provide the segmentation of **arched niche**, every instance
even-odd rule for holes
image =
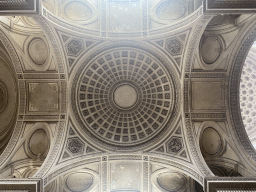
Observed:
[[[219,122],[207,121],[206,122],[202,122],[200,127],[199,142],[201,152],[208,166],[214,175],[221,177],[232,177],[241,176],[249,171],[244,167],[241,161],[237,156],[235,151],[229,143],[229,140],[223,123]]]

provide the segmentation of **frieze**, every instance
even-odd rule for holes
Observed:
[[[105,162],[103,162],[102,165],[102,173],[101,171],[102,175],[102,190],[103,192],[107,192],[107,190],[108,184],[107,186],[108,181],[107,183],[108,177],[108,164]]]
[[[14,48],[12,44],[8,38],[2,30],[0,28],[0,37],[1,41],[5,47],[12,61],[12,63],[16,72],[17,73],[21,73],[23,72],[21,63],[17,54],[17,53]]]
[[[66,100],[67,94],[66,96],[67,92],[67,84],[65,80],[61,80],[60,85],[61,101],[60,100],[61,113],[66,113],[67,111],[67,98]]]
[[[148,192],[149,190],[149,162],[143,162],[143,192]]]
[[[55,121],[60,119],[60,116],[58,115],[25,115],[24,118],[24,120],[29,121],[27,120],[32,121],[38,121],[42,120],[40,121],[44,121],[48,120],[46,121],[52,120],[50,121]]]
[[[142,160],[142,156],[140,155],[112,155],[108,157],[108,159],[109,161],[114,160]]]
[[[189,113],[191,114],[186,114],[186,118],[197,119],[226,119],[226,114],[224,113]]]
[[[59,79],[60,77],[60,75],[58,74],[24,74],[23,77],[24,75],[24,79]]]
[[[13,132],[12,136],[7,146],[3,152],[0,156],[0,168],[3,168],[4,164],[8,161],[7,160],[13,151],[21,135],[22,130],[23,126],[23,122],[21,121],[17,121],[16,125]]]
[[[64,133],[66,129],[66,123],[64,122],[59,122],[57,136],[56,134],[56,138],[53,144],[53,148],[49,151],[47,159],[45,161],[39,170],[34,177],[39,178],[43,177],[50,169],[52,167],[55,160],[61,149],[61,144],[62,144],[65,137],[64,138],[65,133]]]
[[[227,76],[225,72],[221,73],[217,73],[205,72],[190,72],[192,73],[187,73],[185,74],[185,78],[226,78]]]

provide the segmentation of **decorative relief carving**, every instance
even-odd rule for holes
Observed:
[[[69,138],[67,142],[67,147],[70,152],[75,155],[82,154],[84,151],[85,144],[77,137],[72,137],[74,138]]]
[[[21,133],[23,129],[23,122],[21,121],[17,121],[16,125],[13,132],[12,136],[7,146],[3,152],[0,156],[0,168],[3,168],[4,164],[7,163],[8,158],[9,158],[13,151],[20,137]]]
[[[55,53],[56,59],[58,66],[58,70],[60,73],[64,73],[64,63],[65,63],[63,59],[62,54],[59,48],[60,46],[57,41],[55,36],[52,31],[52,30],[49,26],[49,25],[45,20],[44,18],[40,16],[41,17],[33,17],[33,18],[37,23],[42,28],[49,39],[49,42],[51,42],[51,44]]]
[[[107,185],[108,175],[108,165],[105,161],[103,164],[102,162],[102,172],[101,170],[102,178],[102,190],[103,192],[107,192],[108,184]]]
[[[37,178],[42,178],[49,170],[53,165],[53,163],[54,163],[58,153],[61,148],[61,144],[63,143],[64,137],[64,131],[66,130],[66,126],[65,122],[59,122],[58,126],[58,130],[57,133],[56,138],[53,144],[53,148],[50,149],[49,153],[47,158],[39,170],[34,177]]]
[[[170,139],[171,140],[166,143],[167,149],[166,148],[167,153],[173,153],[177,154],[183,147],[183,143],[182,138],[178,137],[173,137]]]
[[[200,170],[202,171],[204,175],[208,176],[212,176],[213,175],[203,159],[199,156],[200,152],[200,150],[196,144],[194,136],[191,125],[191,121],[187,119],[186,120],[186,127],[188,136],[189,146],[195,150],[192,150],[192,154],[195,161]],[[202,184],[202,181],[201,182]]]
[[[182,51],[182,46],[181,42],[177,39],[167,39],[166,42],[166,48],[167,50],[172,56],[181,55]]]
[[[28,110],[34,112],[36,111],[41,112],[47,112],[51,111],[54,112],[58,111],[59,107],[58,96],[59,98],[58,89],[58,83],[50,83],[39,82],[35,83],[28,83],[29,92],[28,105]]]
[[[6,87],[4,83],[0,81],[0,114],[4,111],[7,105],[8,101],[8,93]]]
[[[188,48],[187,55],[187,59],[185,65],[185,70],[186,72],[190,72],[192,66],[191,64],[193,59],[193,55],[195,52],[195,47],[197,47],[197,43],[201,37],[201,35],[205,29],[207,25],[212,18],[212,16],[210,16],[204,15],[203,17],[199,23],[196,27],[192,35],[191,40],[187,48]]]
[[[149,162],[143,162],[143,192],[148,192],[149,190],[149,180],[150,182],[149,175]]]
[[[79,39],[72,39],[67,45],[67,53],[68,55],[76,57],[77,56],[81,53],[84,48],[84,45],[83,40]]]
[[[59,74],[24,74],[24,79],[58,79],[60,78]]]

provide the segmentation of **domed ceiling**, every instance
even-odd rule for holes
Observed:
[[[249,52],[243,67],[241,76],[240,87],[240,105],[243,122],[245,128],[250,140],[256,150],[256,128],[255,130],[256,124],[256,60],[255,56],[256,52],[256,44],[255,42]]]
[[[171,126],[176,116],[178,105],[178,96],[179,86],[175,72],[170,61],[161,59],[160,55],[153,54],[149,51],[135,46],[130,47],[136,43],[123,43],[116,44],[115,48],[109,48],[94,55],[88,63],[83,62],[76,73],[73,83],[72,90],[72,100],[75,116],[84,132],[88,135],[92,135],[93,140],[109,147],[115,147],[122,150],[145,145],[149,142],[154,143],[161,137],[172,130]]]
[[[25,16],[0,18],[0,38],[10,39],[5,46],[12,54],[11,58],[17,74],[10,76],[11,69],[4,64],[0,71],[0,116],[5,117],[11,113],[16,123],[11,141],[0,156],[0,178],[31,177],[38,178],[47,192],[89,191],[93,192],[122,191],[173,191],[186,192],[193,191],[215,174],[219,176],[255,175],[256,155],[242,126],[239,105],[237,94],[240,78],[236,65],[242,66],[240,62],[245,49],[244,36],[249,26],[255,29],[255,17],[250,15],[232,16],[223,15],[215,17],[211,15],[203,14],[202,0],[42,0],[42,15],[29,18]],[[253,47],[245,63],[241,81],[240,95],[241,109],[245,127],[252,142],[256,141],[254,126],[254,99],[255,61]],[[0,142],[2,143],[1,126],[0,124]],[[14,103],[11,110],[9,103]],[[14,109],[19,109],[17,116]]]

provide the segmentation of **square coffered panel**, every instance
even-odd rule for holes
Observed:
[[[121,162],[119,163],[111,163],[111,192],[119,191],[134,192],[141,191],[141,186],[140,186],[142,182],[141,175],[142,170],[141,169],[141,164],[139,163],[133,163]]]
[[[204,82],[200,81],[202,82],[192,82],[192,109],[195,110],[222,110],[224,106],[224,96],[223,83],[221,82]]]
[[[59,107],[58,102],[58,83],[53,83],[55,82],[50,83],[46,82],[35,82],[31,83],[28,83],[29,94],[28,95],[28,111],[33,112],[57,112]]]

